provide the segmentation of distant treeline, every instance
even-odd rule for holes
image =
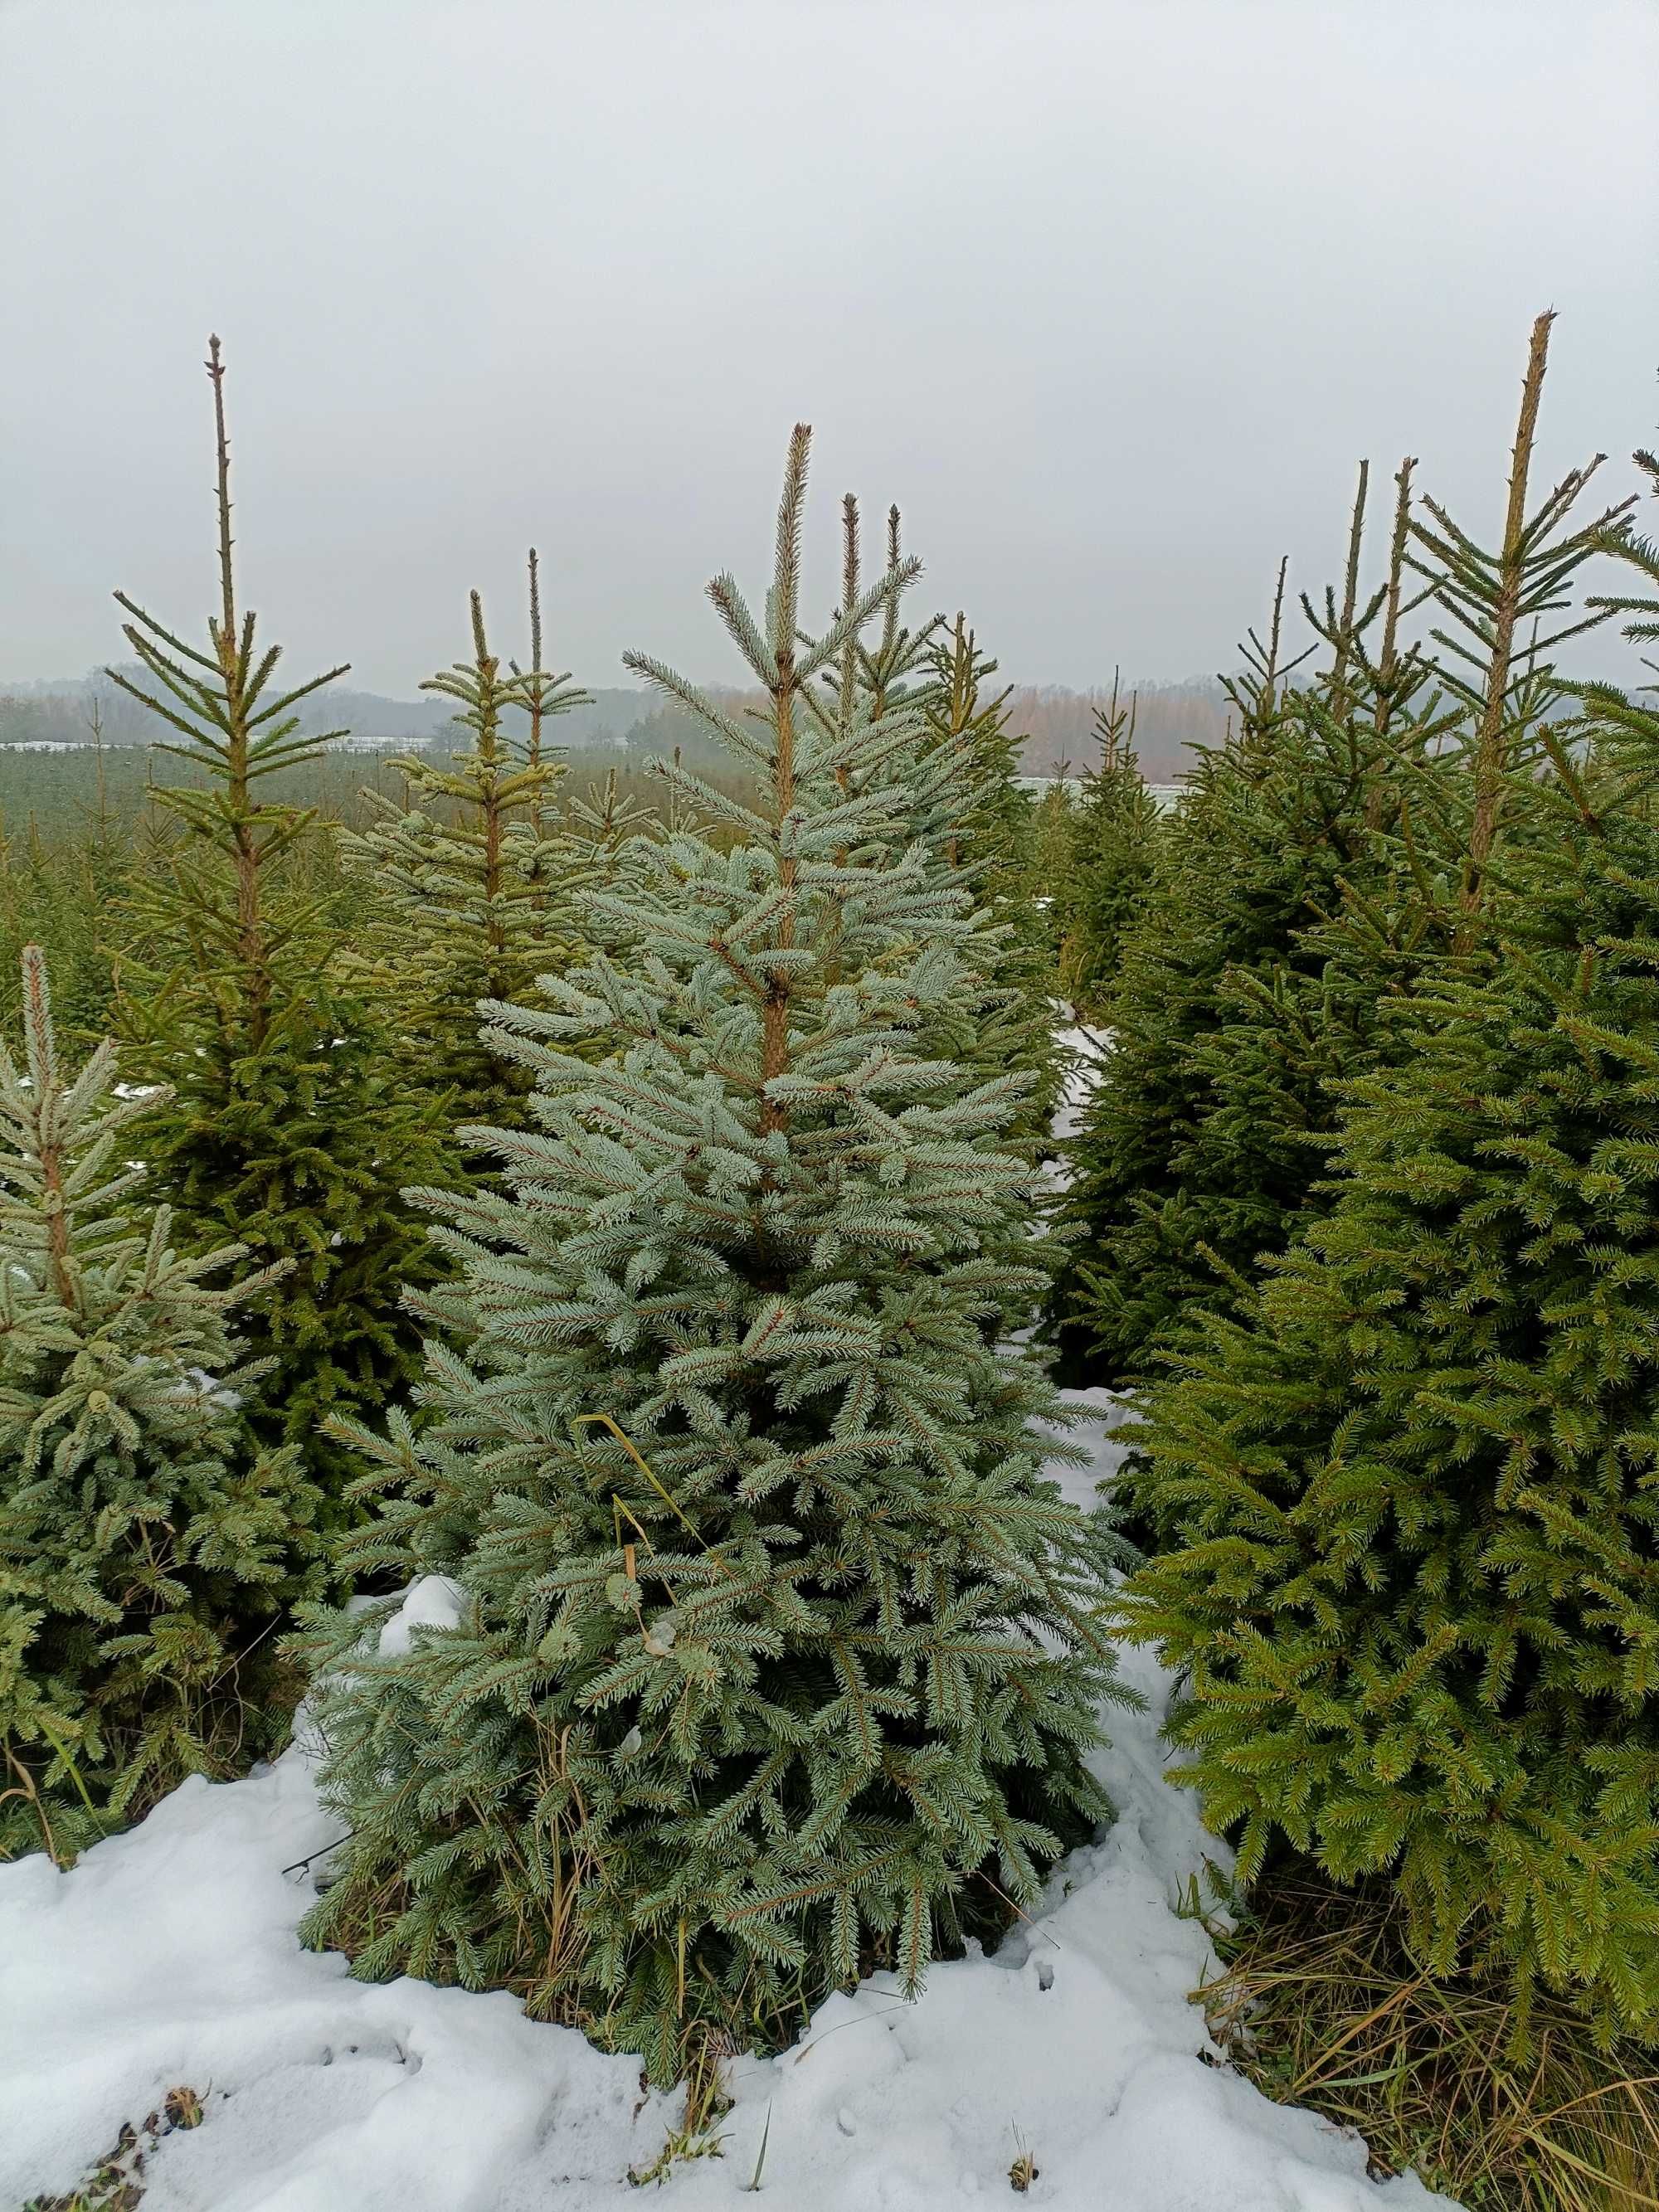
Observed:
[[[149,800],[150,784],[200,785],[204,780],[193,765],[131,744],[101,749],[78,743],[63,750],[37,750],[15,744],[0,746],[0,870],[33,841],[53,849],[91,837],[127,849],[163,829]],[[322,820],[362,829],[373,817],[364,793],[374,791],[403,802],[406,787],[392,751],[343,750],[272,778],[269,797],[314,809]],[[573,748],[566,757],[568,773],[562,789],[569,797],[584,797],[614,771],[620,795],[659,811],[663,805],[662,785],[642,774],[642,763],[611,747]],[[441,758],[448,744],[419,748]]]
[[[100,668],[82,678],[0,685],[0,745],[32,743],[87,744],[95,715],[105,744],[118,747],[151,744],[158,735],[157,720]],[[392,738],[413,747],[438,741],[446,735],[453,711],[453,702],[441,697],[395,698],[334,684],[301,704],[300,725],[312,735],[338,729],[367,738]],[[572,749],[620,748],[645,708],[645,695],[635,688],[592,691],[588,701],[559,719],[559,736]],[[149,680],[135,662],[122,663],[123,672],[149,686]]]
[[[1171,781],[1191,765],[1190,747],[1219,745],[1225,732],[1229,704],[1218,678],[1121,686],[1120,699],[1133,692],[1134,742],[1143,775],[1152,782]],[[1066,765],[1074,775],[1095,766],[1099,753],[1095,714],[1110,702],[1110,689],[1097,687],[1081,691],[1058,686],[1017,686],[1008,701],[1012,726],[1020,737],[1022,762],[1027,774],[1042,774]]]
[[[0,749],[23,744],[88,744],[95,714],[105,745],[116,749],[149,746],[157,737],[156,720],[100,670],[84,678],[0,687]],[[602,753],[636,769],[652,754],[672,755],[678,745],[691,765],[712,765],[708,744],[692,718],[678,708],[654,705],[642,690],[618,687],[592,691],[587,702],[560,718],[552,734],[574,753]],[[1188,747],[1220,742],[1226,722],[1226,702],[1218,679],[1201,678],[1136,686],[1136,741],[1144,774],[1152,781],[1170,781],[1188,764]],[[1024,685],[1013,688],[1009,704],[1026,772],[1040,775],[1067,763],[1075,773],[1092,765],[1096,756],[1095,712],[1109,699],[1109,690]],[[362,738],[394,739],[410,747],[445,741],[452,708],[444,699],[398,699],[343,687],[331,687],[304,704],[302,725],[313,733],[341,727]],[[9,774],[0,783],[0,804],[15,817],[17,785]],[[759,705],[758,700],[734,691],[718,695],[727,709]]]

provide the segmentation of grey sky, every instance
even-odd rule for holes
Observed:
[[[1650,0],[0,0],[0,677],[73,674],[120,648],[112,586],[196,629],[211,602],[208,329],[228,347],[245,592],[301,671],[348,658],[362,685],[401,693],[465,648],[465,590],[482,586],[504,648],[516,651],[522,548],[541,547],[551,654],[591,684],[616,683],[620,650],[640,645],[709,678],[734,674],[699,587],[721,565],[758,585],[788,424],[814,422],[813,609],[833,600],[836,495],[902,504],[928,606],[966,606],[1012,678],[1075,684],[1212,669],[1262,605],[1279,552],[1309,588],[1334,571],[1358,455],[1382,481],[1410,450],[1423,483],[1478,531],[1494,526],[1529,319],[1558,307],[1541,453],[1550,471],[1604,447],[1608,494],[1632,488],[1626,455],[1659,418],[1659,162],[1650,131],[1659,19]]]

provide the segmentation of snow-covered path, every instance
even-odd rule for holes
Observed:
[[[67,1875],[40,1856],[0,1869],[0,2209],[70,2185],[179,2083],[204,2095],[204,2124],[166,2136],[148,2160],[144,2212],[574,2212],[617,2203],[629,2166],[649,2164],[677,2117],[675,2100],[641,2095],[636,2063],[596,2053],[576,2032],[530,2023],[508,1996],[349,1981],[342,1958],[302,1953],[292,1931],[312,1890],[282,1869],[331,1841],[338,1825],[317,1807],[303,1746],[234,1785],[186,1784],[133,1832],[99,1845]],[[1221,1856],[1188,1798],[1164,1784],[1156,1721],[1167,1688],[1149,1657],[1130,1655],[1124,1671],[1150,1698],[1147,1714],[1111,1716],[1115,1742],[1099,1765],[1121,1816],[1100,1843],[1065,1863],[1042,1912],[998,1953],[937,1966],[920,2002],[905,2005],[880,1979],[824,2005],[799,2045],[774,2060],[737,2060],[723,2156],[677,2166],[665,2188],[689,2208],[736,2205],[769,2134],[759,2193],[787,2212],[939,2212],[981,2197],[1008,2201],[1010,2163],[1023,2148],[1039,2168],[1027,2201],[1070,2212],[1392,2212],[1441,2203],[1414,2181],[1368,2182],[1363,2147],[1309,2113],[1276,2107],[1228,2069],[1203,2063],[1204,2021],[1187,1999],[1206,1963],[1204,1933],[1171,1906],[1206,1854]],[[1066,1481],[1082,1498],[1114,1457],[1099,1429],[1105,1401],[1088,1394],[1095,1469]]]

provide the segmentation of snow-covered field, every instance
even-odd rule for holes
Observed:
[[[679,2117],[676,2100],[641,2094],[636,2063],[598,2053],[575,2032],[529,2022],[509,1996],[349,1981],[343,1958],[302,1953],[293,1936],[315,1869],[283,1873],[338,1837],[338,1824],[318,1807],[303,1741],[274,1765],[233,1785],[186,1784],[132,1832],[98,1845],[66,1875],[40,1856],[0,1869],[0,2208],[9,2212],[35,2192],[64,2191],[181,2084],[203,2097],[203,2124],[163,2135],[144,2164],[143,2212],[573,2212],[617,2203],[630,2169],[649,2166]],[[1225,1857],[1188,1797],[1164,1782],[1157,1719],[1168,1687],[1148,1656],[1129,1655],[1124,1670],[1150,1699],[1146,1715],[1111,1715],[1114,1745],[1097,1762],[1120,1814],[1103,1839],[1059,1869],[1042,1911],[996,1954],[939,1966],[915,2004],[879,1979],[824,2005],[798,2045],[777,2058],[734,2061],[722,2156],[675,2166],[665,2186],[686,2208],[732,2204],[753,2183],[765,2137],[758,2193],[787,2212],[939,2212],[980,2198],[1009,2201],[1011,2162],[1024,2150],[1038,2168],[1026,2201],[1069,2212],[1391,2212],[1441,2203],[1413,2179],[1369,2182],[1363,2145],[1309,2113],[1277,2107],[1214,2058],[1191,1991],[1206,1971],[1207,1941],[1174,1904],[1206,1856]],[[1063,1478],[1080,1499],[1114,1462],[1104,1394],[1082,1394],[1094,1468]],[[441,1590],[419,1585],[416,1610],[441,1618]]]

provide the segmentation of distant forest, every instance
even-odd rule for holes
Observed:
[[[88,745],[95,715],[104,745],[117,747],[149,746],[159,732],[155,719],[100,671],[82,678],[0,685],[0,748],[34,744]],[[586,703],[562,717],[553,735],[577,755],[618,753],[621,764],[635,768],[651,755],[670,755],[679,746],[690,763],[702,763],[708,748],[689,715],[673,708],[654,706],[642,690],[617,688],[594,690]],[[1141,684],[1136,690],[1136,743],[1143,774],[1152,781],[1173,781],[1189,763],[1189,746],[1218,744],[1224,732],[1227,703],[1218,678],[1197,678],[1175,683]],[[1096,760],[1095,711],[1110,696],[1107,687],[1013,686],[1008,702],[1026,774],[1080,773]],[[410,748],[441,743],[447,736],[452,706],[440,698],[397,699],[336,685],[306,703],[303,725],[314,732],[343,728],[362,741],[393,740]],[[720,693],[723,705],[739,708],[755,703],[740,693]]]

